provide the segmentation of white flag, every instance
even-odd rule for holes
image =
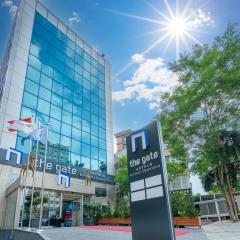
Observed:
[[[22,145],[24,145],[24,141],[27,139],[36,140],[34,141],[39,141],[43,144],[46,145],[47,141],[47,134],[48,130],[45,126],[45,128],[39,128],[33,131],[26,137],[22,139]]]

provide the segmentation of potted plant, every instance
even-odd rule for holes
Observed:
[[[41,193],[39,191],[35,191],[33,195],[32,212],[31,227],[38,227],[39,223],[39,219],[37,215],[37,207],[40,205],[41,201]],[[31,199],[31,195],[27,195],[25,198],[25,204],[24,202],[25,208],[28,214],[30,213]],[[48,202],[48,200],[47,196],[44,196],[43,199],[43,204],[44,204]],[[25,223],[28,225],[29,220]]]
[[[201,219],[199,216],[199,211],[194,205],[194,203],[193,198],[191,193],[187,193],[182,191],[178,191],[176,192],[172,192],[171,195],[171,201],[173,216],[173,221],[175,226],[183,226],[181,227],[188,226],[196,226],[201,227]]]
[[[130,210],[128,202],[123,200],[124,199],[119,199],[117,202],[116,207],[112,215],[110,204],[109,206],[109,204],[104,208],[102,209],[102,213],[100,218],[97,219],[97,224],[116,225],[129,225],[131,224],[130,215]]]
[[[97,216],[101,215],[100,214],[100,210],[101,206],[98,204],[86,204],[83,206],[84,210],[84,225],[88,226],[95,225],[96,225],[96,220]]]

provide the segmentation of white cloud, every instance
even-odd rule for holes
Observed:
[[[18,8],[17,5],[15,5],[13,0],[3,0],[1,4],[3,7],[7,7],[9,9],[9,13],[12,18],[16,15],[17,9]]]
[[[135,63],[139,62],[142,62],[144,59],[143,55],[139,54],[134,54],[132,57],[133,62],[137,62]]]
[[[167,68],[166,64],[162,58],[150,59],[144,58],[144,56],[140,54],[136,54],[131,57],[137,66],[137,68],[133,74],[130,80],[125,80],[123,83],[123,90],[115,91],[113,93],[113,100],[119,102],[124,103],[125,100],[135,99],[137,101],[147,101],[150,109],[155,109],[159,107],[160,98],[161,94],[174,88],[177,84],[177,76]]]
[[[190,27],[197,28],[205,26],[209,26],[214,24],[214,21],[212,17],[210,12],[205,12],[204,10],[200,9],[198,9],[193,15],[192,19],[189,22],[188,20],[188,24]]]
[[[82,18],[81,19],[79,14],[80,13],[78,13],[74,11],[72,12],[72,16],[68,18],[69,25],[72,25],[74,23],[84,22]]]

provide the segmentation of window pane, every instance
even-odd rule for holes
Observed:
[[[64,123],[62,123],[61,129],[61,133],[65,135],[66,136],[72,137],[71,136],[71,126]]]
[[[72,127],[72,138],[76,139],[77,140],[81,140],[81,130],[80,130],[76,128]]]
[[[91,158],[98,159],[98,148],[94,147],[91,147]]]
[[[46,75],[45,74],[41,74],[40,85],[41,85],[51,90],[52,86],[52,79]]]
[[[49,76],[50,77],[54,76],[53,75],[53,68],[46,64],[42,64],[42,72]]]
[[[98,170],[99,169],[98,166],[98,161],[93,159],[91,159],[91,170]]]
[[[51,103],[52,103],[57,106],[60,107],[62,107],[62,98],[58,95],[54,93],[52,93],[52,98]]]
[[[37,105],[37,97],[27,92],[24,92],[23,102],[23,106],[24,105],[35,110]]]
[[[66,111],[72,112],[72,103],[66,99],[63,99],[63,109],[68,110]]]
[[[71,164],[74,166],[81,166],[80,161],[80,155],[79,154],[71,153]]]
[[[26,79],[25,88],[25,90],[35,95],[36,96],[38,96],[39,85],[32,81],[28,79]]]
[[[53,92],[58,94],[61,95],[63,94],[63,86],[57,82],[55,81],[53,81],[53,85],[52,90]]]
[[[73,115],[73,126],[79,129],[81,129],[81,118],[78,117]]]
[[[98,147],[98,138],[92,135],[91,136],[91,145],[97,147]]]
[[[71,150],[72,152],[80,154],[81,152],[81,142],[74,139],[72,139],[72,143]]]
[[[50,101],[51,97],[51,91],[50,91],[47,89],[43,87],[40,87],[39,90],[39,97],[40,97],[47,101]]]
[[[99,160],[102,161],[106,161],[106,151],[104,150],[99,149]]]
[[[30,54],[29,57],[29,64],[38,70],[41,71],[41,63],[38,58],[35,57]]]
[[[45,127],[46,125],[49,121],[49,117],[47,115],[37,112],[36,117],[37,120],[40,120],[41,126]]]
[[[90,169],[90,158],[83,156],[81,156],[81,163],[83,163],[83,167],[85,168]]]
[[[86,131],[84,132],[89,132],[90,134],[90,122],[86,121],[87,120],[82,120],[82,130]]]
[[[50,129],[56,132],[60,132],[61,122],[53,118],[50,118]]]
[[[61,138],[61,145],[67,147],[69,150],[71,146],[71,138],[67,137],[62,135]]]
[[[51,107],[50,116],[58,120],[61,120],[61,108],[58,107],[54,105],[51,105]]]
[[[82,155],[87,156],[85,157],[90,157],[90,145],[85,143],[82,143]]]
[[[46,101],[39,98],[38,101],[38,106],[37,108],[38,112],[45,113],[43,114],[49,115],[50,103]]]
[[[28,66],[27,74],[27,78],[31,79],[32,80],[37,83],[39,83],[40,77],[40,72],[34,68],[30,66]]]
[[[90,134],[83,131],[82,132],[82,142],[90,144]]]
[[[27,118],[33,116],[31,115],[35,115],[35,111],[33,111],[33,110],[26,107],[22,106],[21,113],[21,118]]]
[[[62,113],[62,121],[68,124],[72,124],[72,114],[68,112],[63,110]]]
[[[59,144],[60,140],[60,134],[50,131],[49,132],[49,142],[52,144]]]

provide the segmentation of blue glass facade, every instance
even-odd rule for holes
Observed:
[[[34,23],[24,90],[21,111],[21,118],[28,117],[33,114],[35,118],[41,120],[41,126],[45,126],[49,121],[49,143],[48,158],[57,162],[75,165],[79,165],[92,170],[97,170],[106,171],[106,114],[105,91],[105,67],[90,55],[42,16],[36,11]],[[18,134],[16,147],[27,154],[27,144],[21,145],[22,134]]]

